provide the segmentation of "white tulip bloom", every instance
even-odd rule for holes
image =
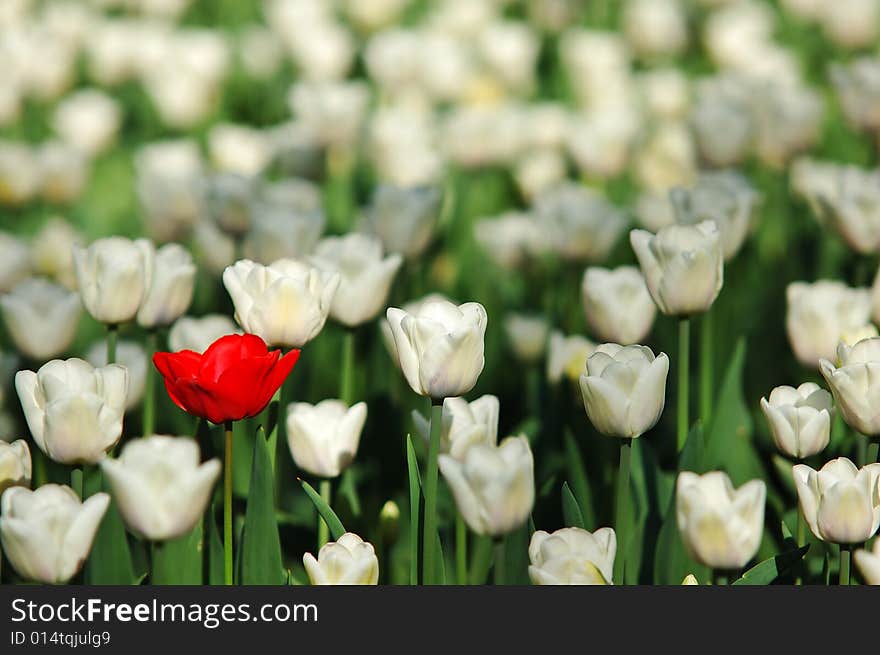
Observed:
[[[544,248],[545,237],[540,226],[531,213],[512,211],[493,217],[479,218],[474,225],[474,235],[478,243],[489,258],[502,269],[509,270],[519,269],[524,264],[541,253]]]
[[[52,117],[52,127],[61,139],[75,147],[81,152],[90,157],[99,154],[112,145],[120,126],[122,115],[119,105],[112,97],[95,89],[82,89],[73,93],[58,103]]]
[[[54,279],[68,289],[75,291],[77,284],[73,253],[74,247],[82,245],[82,237],[70,223],[60,217],[53,217],[46,222],[32,240],[30,250],[30,259],[34,275],[44,276]],[[0,290],[4,286],[0,280]]]
[[[64,464],[95,463],[120,439],[129,375],[125,366],[114,364],[97,369],[82,359],[73,358],[66,360],[53,360],[45,364],[36,372],[25,370],[16,373],[15,384],[28,426],[37,446],[53,460]]]
[[[21,487],[13,487],[4,491],[1,499],[0,538],[6,556],[16,571],[24,578],[46,584],[62,584],[67,582],[79,571],[89,554],[96,533],[110,502],[109,494],[98,493],[81,502],[70,487],[47,483],[34,491]]]
[[[584,310],[587,322],[593,331],[600,339],[625,345],[636,344],[645,338],[651,330],[656,314],[656,307],[648,291],[643,275],[636,266],[623,266],[612,270],[596,267],[587,268],[582,279],[581,290]]]
[[[339,273],[329,273],[292,259],[281,259],[268,266],[261,265],[249,260],[241,260],[226,268],[223,274],[223,282],[232,299],[235,309],[235,319],[246,332],[260,336],[268,345],[299,348],[313,339],[323,328],[340,281]]]
[[[367,404],[361,401],[350,407],[340,400],[328,399],[313,405],[302,401],[288,404],[286,421],[288,445],[294,461],[300,469],[322,478],[336,478],[353,462],[367,415]]]
[[[629,43],[639,55],[645,58],[660,57],[679,54],[686,46],[688,38],[687,18],[684,6],[679,0],[629,0],[625,5],[623,14],[624,32]]]
[[[531,364],[538,362],[545,353],[550,327],[549,322],[542,316],[513,313],[507,315],[504,320],[504,330],[514,353],[520,361]]]
[[[126,368],[128,375],[128,390],[126,396],[125,408],[128,412],[139,406],[144,397],[146,381],[147,366],[153,366],[144,347],[139,341],[127,340],[118,340],[116,348],[116,363]],[[106,340],[100,340],[92,345],[87,352],[85,359],[93,366],[98,368],[107,366],[107,345]]]
[[[440,213],[443,197],[440,189],[436,186],[400,187],[389,185],[381,185],[375,190],[370,204],[365,213],[366,228],[379,237],[388,252],[399,253],[408,259],[413,259],[423,253],[432,238]]]
[[[481,304],[472,302],[459,305],[443,300],[425,302],[412,314],[397,308],[389,308],[386,313],[394,338],[401,369],[411,388],[420,395],[438,399],[466,394],[473,388],[484,366],[484,339],[488,315]]]
[[[41,191],[44,198],[53,203],[68,203],[77,199],[81,194],[88,180],[90,162],[78,149],[59,141],[49,141],[42,144],[37,152],[37,163],[40,171]]]
[[[153,142],[139,148],[134,155],[135,189],[144,214],[144,221],[148,234],[162,242],[183,238],[199,221],[203,199],[203,188],[200,182],[203,174],[203,163],[198,144],[190,138]]]
[[[498,537],[519,528],[528,518],[534,505],[535,492],[533,455],[525,435],[517,437],[508,437],[496,446],[485,443],[475,444],[466,450],[461,461],[450,455],[439,455],[439,467],[454,496],[457,507],[469,528],[479,535]]]
[[[862,574],[866,584],[871,585],[880,585],[880,539],[876,539],[874,543],[873,551],[862,549],[856,551],[852,556],[856,566]]]
[[[253,206],[257,191],[257,178],[237,173],[221,172],[209,176],[203,180],[203,189],[208,216],[217,228],[225,235],[234,238],[241,238],[250,230],[252,223]]]
[[[118,458],[105,458],[100,462],[101,468],[109,483],[112,495],[127,526],[137,536],[152,541],[162,541],[177,538],[189,532],[201,518],[210,499],[212,491],[221,471],[221,460],[213,459],[201,464],[198,443],[187,437],[152,435],[127,442]]]
[[[623,438],[637,438],[652,428],[658,421],[665,405],[665,390],[669,361],[664,352],[655,357],[650,348],[638,345],[624,346],[612,343],[600,344],[586,360],[584,371],[580,377],[580,386],[586,411],[591,422],[598,431],[607,436]]]
[[[31,265],[28,247],[24,241],[10,233],[0,232],[0,292],[9,292],[20,282],[28,276]],[[2,180],[0,180],[0,187],[2,187]]]
[[[877,377],[880,373],[880,337],[869,337],[849,346],[842,342],[838,344],[837,353],[838,366],[826,359],[820,360],[819,368],[834,397],[842,416],[848,425],[862,434],[872,436],[880,435],[880,412],[876,406],[880,396],[880,382]]]
[[[866,170],[853,166],[835,166],[829,171],[830,179],[826,187],[819,182],[807,190],[811,206],[817,214],[821,223],[835,229],[851,248],[862,254],[876,253],[880,248],[880,174],[875,170]]]
[[[32,462],[30,451],[26,441],[22,438],[10,443],[0,440],[0,496],[8,487],[19,486],[29,487],[31,482]]]
[[[2,308],[4,321],[12,341],[21,353],[34,360],[44,361],[64,353],[70,346],[75,336],[82,310],[79,294],[42,278],[29,278],[15,286],[11,293],[0,296],[0,304]]]
[[[289,202],[275,202],[262,199],[253,205],[252,225],[244,243],[244,252],[247,257],[260,263],[267,264],[285,258],[303,258],[313,251],[324,230],[326,221],[323,210],[319,207],[291,207]]]
[[[766,494],[766,484],[760,480],[751,480],[735,490],[726,472],[714,471],[701,475],[686,470],[679,474],[676,485],[676,517],[681,537],[691,557],[700,563],[715,569],[730,570],[743,568],[757,553],[763,531]]]
[[[831,394],[814,383],[808,382],[795,388],[788,386],[780,386],[772,389],[769,399],[761,398],[760,405],[770,427],[774,443],[781,452],[791,457],[802,459],[822,452],[829,443],[831,427],[832,399]]]
[[[369,87],[362,81],[350,80],[348,81],[301,81],[294,84],[288,95],[288,103],[293,114],[311,128],[314,134],[318,135],[323,144],[336,147],[352,147],[360,136],[367,110],[369,99]]]
[[[864,542],[877,532],[880,522],[880,463],[868,464],[860,469],[847,458],[841,457],[827,462],[818,472],[805,464],[795,465],[792,470],[802,513],[813,534],[822,541],[846,544]]]
[[[163,327],[171,324],[187,310],[192,301],[196,272],[196,267],[189,251],[179,244],[169,243],[156,250],[150,242],[151,255],[146,260],[147,264],[145,272],[145,295],[136,317],[138,325],[147,328]]]
[[[546,373],[548,381],[556,385],[564,376],[573,381],[578,381],[583,370],[585,361],[596,350],[596,344],[585,337],[578,335],[565,336],[562,332],[553,331],[550,336],[548,351]]]
[[[116,236],[97,240],[87,248],[75,247],[74,256],[78,288],[87,311],[98,321],[110,325],[127,322],[135,318],[146,292],[146,270],[152,267],[153,250],[149,241],[145,239],[132,240]]]
[[[175,352],[182,350],[191,350],[202,354],[212,343],[221,337],[231,334],[238,334],[242,332],[231,319],[225,315],[219,314],[210,314],[199,318],[185,316],[178,319],[172,326],[168,335],[168,344],[170,351]]]
[[[786,329],[794,354],[801,363],[809,367],[818,367],[821,359],[835,360],[838,342],[845,333],[861,328],[869,322],[872,309],[870,289],[864,288],[851,288],[839,281],[821,280],[814,283],[792,282],[786,289],[787,302]]]
[[[615,531],[611,528],[601,528],[592,533],[576,527],[558,529],[552,533],[540,530],[533,533],[529,547],[530,560],[529,575],[534,585],[605,585],[612,584],[613,565],[617,546]]]
[[[497,441],[497,434],[500,409],[499,399],[492,395],[485,395],[471,402],[459,397],[449,397],[444,399],[441,417],[440,453],[449,455],[462,461],[468,449],[475,444],[486,444],[494,446]],[[430,439],[430,421],[417,411],[413,411],[412,416],[417,430],[427,443]]]
[[[396,346],[392,329],[387,317],[380,318],[380,327],[383,341],[390,356],[399,369],[400,365]],[[431,293],[423,297],[405,304],[401,307],[407,314],[416,314],[421,306],[429,302],[440,301],[453,302],[441,293]]]
[[[644,275],[651,297],[664,314],[676,316],[687,316],[708,311],[723,286],[723,262],[720,233],[714,221],[705,221],[696,225],[672,225],[663,228],[655,235],[641,229],[631,230],[630,241]]]
[[[328,237],[319,242],[310,260],[313,265],[330,273],[337,272],[340,276],[340,283],[331,303],[330,315],[345,326],[354,327],[374,319],[385,306],[393,279],[403,261],[402,255],[394,253],[383,259],[381,242],[377,237],[356,233],[351,233],[342,237]]]
[[[310,552],[303,555],[303,563],[312,585],[374,585],[378,584],[379,566],[373,545],[353,533],[345,533],[335,542],[330,542],[322,546],[316,559]]]

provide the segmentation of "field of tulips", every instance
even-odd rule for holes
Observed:
[[[1,0],[0,28],[0,582],[55,584],[845,585],[880,584],[880,258],[880,0]]]

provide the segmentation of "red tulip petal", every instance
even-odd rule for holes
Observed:
[[[233,365],[221,375],[217,382],[217,386],[225,396],[235,399],[236,403],[247,416],[253,416],[259,413],[271,399],[271,392],[266,398],[267,378],[269,373],[274,365],[277,355],[267,355],[260,357],[252,357],[241,360]]]
[[[297,348],[289,352],[279,359],[271,369],[266,377],[265,384],[264,395],[267,399],[264,405],[268,403],[277,390],[281,387],[297,362],[301,353]],[[281,351],[274,351],[279,353]],[[261,408],[257,413],[263,409]]]
[[[243,335],[232,334],[221,337],[205,350],[199,376],[216,382],[230,366],[244,358],[256,355],[266,355],[267,349],[265,344],[259,336],[247,334]]]
[[[183,350],[178,352],[156,352],[153,356],[153,362],[157,369],[164,378],[172,380],[183,377],[196,377],[198,372],[202,357],[199,353],[189,350]]]

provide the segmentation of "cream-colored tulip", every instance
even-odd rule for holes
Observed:
[[[871,337],[860,341],[851,347],[842,342],[838,344],[837,353],[838,366],[826,359],[820,360],[819,368],[834,397],[842,416],[848,425],[862,434],[872,436],[880,435],[880,412],[877,407],[880,395],[880,337]]]
[[[788,386],[778,386],[770,392],[769,400],[761,397],[760,406],[769,424],[775,445],[781,452],[791,457],[802,459],[822,452],[829,443],[831,426],[832,400],[831,394],[814,383],[808,382],[796,388]]]
[[[551,334],[549,340],[546,373],[548,381],[554,384],[559,383],[564,376],[573,381],[578,381],[583,371],[585,360],[596,350],[596,344],[581,335],[574,335],[566,336],[562,332],[554,330]]]
[[[802,513],[813,534],[822,541],[846,544],[864,542],[877,532],[880,522],[880,463],[868,464],[860,469],[847,458],[841,457],[827,462],[818,472],[805,464],[795,465],[792,470]]]
[[[64,353],[70,346],[75,336],[82,310],[79,294],[42,278],[29,278],[16,285],[11,293],[0,296],[0,306],[3,310],[3,318],[11,339],[20,352],[33,360],[44,361]]]
[[[13,487],[4,491],[0,503],[3,512],[0,518],[0,540],[7,558],[19,575],[27,579],[47,584],[67,583],[79,570],[87,558],[100,523],[109,505],[110,497],[105,493],[98,493],[81,502],[70,487],[47,483],[34,491],[21,487]]]
[[[312,585],[374,585],[378,584],[379,566],[373,545],[361,539],[358,535],[349,532],[344,534],[335,542],[330,542],[322,546],[316,559],[310,552],[303,555],[303,563]]]
[[[74,256],[78,287],[87,311],[97,320],[108,325],[113,325],[130,321],[135,317],[146,293],[146,270],[153,265],[150,260],[154,253],[147,239],[130,240],[123,237],[114,236],[95,241],[87,248],[75,247]]]
[[[630,234],[631,245],[638,259],[651,297],[664,314],[678,316],[687,316],[708,311],[723,286],[723,261],[720,232],[714,221],[705,221],[696,225],[673,225],[662,228],[655,236],[644,230],[632,230]]]
[[[190,350],[200,353],[204,352],[213,342],[225,335],[241,333],[241,331],[231,319],[225,315],[219,314],[210,314],[198,318],[186,316],[179,318],[172,326],[168,335],[168,343],[170,351]]]
[[[14,486],[22,486],[29,487],[31,482],[32,466],[31,454],[27,443],[23,438],[10,443],[0,441],[0,496],[8,488]]]
[[[401,369],[410,386],[416,393],[436,399],[464,395],[472,389],[484,366],[484,339],[487,321],[486,311],[481,304],[472,302],[459,305],[443,300],[435,300],[424,303],[412,314],[397,308],[389,308],[386,313],[394,338]]]
[[[28,426],[37,446],[52,459],[64,464],[97,463],[120,438],[129,376],[127,369],[117,363],[97,369],[82,359],[73,358],[66,360],[53,360],[43,365],[36,373],[28,370],[20,371],[15,375],[15,384]]]
[[[507,315],[504,320],[504,330],[515,356],[524,363],[533,364],[539,361],[545,353],[550,326],[547,320],[542,316],[513,313]]]
[[[475,444],[466,450],[461,461],[450,455],[439,455],[439,468],[452,491],[458,510],[471,530],[478,534],[496,537],[509,533],[523,524],[530,514],[534,503],[535,493],[533,455],[526,437],[522,435],[518,437],[508,437],[496,446],[485,443]]]
[[[766,486],[762,480],[751,480],[735,490],[726,472],[714,471],[701,475],[687,471],[679,473],[676,485],[676,517],[681,537],[691,557],[700,563],[715,569],[728,570],[741,569],[756,555],[761,540],[765,508]]]
[[[607,343],[599,345],[586,361],[584,371],[580,377],[580,386],[586,411],[591,422],[598,431],[607,436],[629,439],[639,437],[653,427],[659,419],[665,404],[665,390],[669,364],[667,354],[661,353],[655,357],[650,348],[638,345],[622,346],[618,344]]]
[[[611,528],[601,528],[592,533],[576,527],[558,529],[552,533],[540,530],[533,533],[529,547],[529,555],[530,559],[529,574],[532,583],[538,585],[605,585],[612,584],[613,565],[617,547],[615,531]]]
[[[233,301],[236,320],[245,331],[259,336],[270,345],[300,348],[314,338],[323,328],[340,281],[339,273],[329,273],[295,260],[283,259],[265,267],[250,260],[240,260],[223,272],[223,282]]]
[[[192,438],[160,435],[152,435],[127,442],[118,458],[105,458],[100,462],[101,468],[109,483],[112,495],[127,526],[136,536],[153,541],[162,541],[177,538],[189,532],[201,518],[210,499],[212,491],[221,471],[221,460],[213,459],[201,464],[198,444]]]
[[[581,291],[584,310],[587,322],[592,330],[600,339],[626,345],[636,344],[645,338],[650,331],[656,316],[656,307],[648,291],[643,275],[637,267],[625,266],[613,270],[596,267],[587,268],[582,279]]]
[[[182,315],[189,307],[192,301],[196,272],[196,268],[191,253],[180,245],[175,243],[167,244],[156,250],[150,242],[151,255],[146,258],[147,265],[145,271],[145,293],[140,307],[137,313],[137,323],[142,327],[152,329],[169,325]]]
[[[442,413],[442,424],[440,440],[440,453],[449,455],[461,461],[468,449],[475,444],[481,443],[494,446],[497,441],[497,434],[500,409],[499,399],[492,395],[485,395],[471,402],[459,397],[444,398]],[[412,416],[417,430],[427,443],[430,437],[430,421],[417,411],[413,411]]]
[[[866,584],[871,585],[880,585],[880,539],[876,539],[874,543],[873,551],[862,549],[856,551],[853,555],[853,559]]]
[[[314,405],[302,402],[288,404],[286,421],[288,445],[294,461],[298,467],[313,475],[323,478],[335,478],[351,465],[356,454],[367,414],[367,404],[361,401],[350,407],[340,400],[328,399]]]

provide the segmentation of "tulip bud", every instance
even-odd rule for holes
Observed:
[[[529,547],[529,577],[534,585],[605,585],[612,584],[612,575],[617,543],[615,531],[611,528],[601,528],[592,533],[577,527],[559,529],[552,533],[540,530],[533,533]]]
[[[850,544],[866,541],[880,528],[880,493],[877,488],[880,483],[880,463],[869,464],[859,469],[847,458],[841,457],[827,462],[818,472],[805,464],[795,465],[792,470],[802,513],[813,534],[820,540],[842,544]]]
[[[175,352],[183,350],[191,350],[202,354],[212,343],[221,337],[230,334],[242,333],[233,321],[225,315],[219,314],[210,314],[199,318],[185,316],[178,319],[172,326],[168,335],[168,344],[170,351]]]
[[[472,445],[480,443],[494,446],[496,444],[500,405],[498,398],[492,395],[485,395],[471,402],[459,397],[448,397],[444,399],[442,411],[442,422],[440,442],[440,453],[449,455],[459,460],[463,459],[466,452]],[[430,422],[417,411],[413,411],[412,415],[416,429],[427,443],[430,437]]]
[[[546,372],[548,381],[554,384],[559,383],[564,376],[573,381],[578,381],[583,370],[584,362],[596,350],[596,345],[588,339],[579,335],[564,336],[560,331],[553,331],[550,336]]]
[[[21,487],[12,487],[2,493],[2,519],[0,523],[0,540],[7,558],[19,575],[27,579],[47,584],[62,584],[67,582],[79,571],[89,554],[97,530],[110,502],[109,494],[98,493],[81,502],[70,487],[47,483],[34,491]]]
[[[330,542],[322,546],[316,559],[310,552],[303,555],[303,563],[312,585],[374,585],[378,584],[379,566],[373,545],[353,533],[345,533],[335,542]]]
[[[697,578],[692,574],[688,574],[682,581],[681,585],[686,586],[699,585]]]
[[[652,428],[658,421],[665,405],[665,388],[669,365],[668,358],[664,352],[655,357],[650,348],[638,345],[624,346],[612,343],[600,344],[586,360],[584,372],[580,377],[580,387],[588,417],[596,429],[607,436],[623,438],[637,438]]]
[[[261,337],[269,346],[283,346],[299,348],[314,338],[324,326],[332,301],[340,282],[340,274],[325,272],[295,260],[281,259],[266,267],[249,260],[241,260],[226,268],[223,274],[223,282],[233,301],[236,321],[247,332]]]
[[[216,458],[199,465],[199,447],[193,438],[152,435],[127,442],[118,458],[106,458],[100,461],[101,468],[109,483],[113,497],[126,524],[135,535],[151,541],[162,541],[177,538],[189,532],[201,518],[211,497],[211,493],[221,471],[221,462]]]
[[[546,349],[549,330],[549,323],[543,316],[520,314],[508,314],[504,321],[504,329],[516,357],[523,363],[533,364],[540,360]]]
[[[818,367],[821,359],[835,360],[837,346],[843,334],[862,327],[868,323],[871,313],[871,302],[870,291],[865,288],[851,288],[838,281],[820,280],[814,283],[792,282],[786,289],[787,303],[786,326],[788,337],[797,359],[806,366]]]
[[[150,242],[151,255],[146,259],[147,265],[145,273],[145,294],[137,315],[137,322],[141,327],[150,328],[163,327],[171,324],[187,310],[192,301],[196,271],[192,256],[185,248],[175,243],[167,244],[156,250]]]
[[[8,488],[15,486],[29,487],[31,482],[32,464],[31,455],[27,443],[24,439],[19,439],[11,443],[0,441],[0,496]]]
[[[837,345],[839,368],[827,359],[820,360],[819,368],[834,397],[842,416],[848,425],[862,434],[872,436],[880,435],[880,419],[875,408],[877,393],[880,393],[880,383],[876,380],[880,371],[880,337],[871,337],[860,341],[851,347],[842,342]]]
[[[873,551],[862,549],[856,551],[853,555],[854,562],[861,573],[866,584],[871,585],[880,585],[880,538],[874,541]]]
[[[396,253],[382,259],[382,245],[378,238],[357,233],[352,233],[342,237],[328,237],[318,243],[314,256],[309,260],[317,267],[330,273],[338,272],[340,276],[339,286],[333,298],[330,313],[333,318],[348,327],[353,327],[374,319],[385,306],[393,278],[403,261],[402,256]]]
[[[18,284],[11,293],[0,296],[0,304],[7,329],[15,345],[22,354],[34,360],[45,361],[66,351],[70,346],[75,336],[82,310],[79,294],[75,293],[41,278],[29,278]]]
[[[390,545],[396,542],[398,535],[400,516],[401,515],[399,507],[393,500],[388,500],[381,508],[379,516],[380,531],[382,535],[382,544]]]
[[[634,344],[644,339],[650,331],[656,315],[656,307],[650,295],[640,270],[632,266],[624,266],[613,270],[596,267],[587,268],[584,274],[581,287],[583,306],[587,322],[595,334],[602,339],[626,345]]]
[[[116,363],[125,367],[128,373],[128,390],[126,396],[125,408],[127,411],[135,409],[143,399],[145,390],[148,356],[143,346],[140,342],[128,340],[118,340],[116,348]],[[98,368],[107,366],[107,345],[106,340],[99,340],[88,349],[85,358],[92,366]]]
[[[484,366],[484,340],[487,318],[485,308],[479,303],[466,303],[458,306],[443,299],[424,303],[412,314],[397,308],[389,308],[386,313],[392,331],[401,368],[411,388],[418,394],[436,399],[464,395],[472,389]]]
[[[311,474],[324,478],[336,478],[353,462],[367,415],[367,405],[363,401],[349,407],[339,400],[325,400],[313,405],[303,402],[291,403],[287,410],[287,434],[290,451],[297,466]]]
[[[676,485],[676,511],[678,527],[683,541],[691,557],[698,562],[715,569],[728,570],[743,568],[756,554],[761,541],[765,508],[766,486],[762,480],[752,480],[735,490],[727,473],[715,471],[700,475],[686,471],[679,473]]]
[[[379,237],[388,252],[401,254],[408,259],[417,257],[424,252],[433,235],[440,212],[443,198],[441,190],[436,186],[402,187],[383,185],[377,188],[365,213],[365,218],[368,229]]]
[[[705,221],[696,225],[672,225],[663,228],[655,235],[641,229],[631,230],[630,240],[644,275],[651,297],[664,314],[676,316],[686,316],[707,311],[719,293],[723,283],[723,262],[720,232],[713,221]]]
[[[146,292],[145,271],[152,266],[153,252],[147,239],[130,240],[122,237],[110,237],[95,241],[87,248],[75,247],[74,256],[78,287],[87,310],[97,321],[110,325],[127,322],[133,319],[137,313]]]
[[[831,395],[814,383],[802,383],[797,389],[789,386],[779,386],[772,390],[769,399],[761,398],[760,404],[771,430],[774,442],[779,450],[788,456],[802,459],[822,452],[828,444],[830,438],[832,403]]]
[[[496,446],[485,443],[475,444],[466,450],[461,461],[450,455],[439,455],[439,467],[453,494],[458,509],[469,528],[480,535],[497,537],[509,533],[523,524],[531,513],[535,498],[533,456],[527,438],[523,435],[518,437],[508,437]]]
[[[15,384],[28,426],[37,446],[53,460],[66,464],[95,464],[120,439],[129,375],[124,366],[114,364],[97,369],[84,360],[74,358],[66,360],[53,360],[43,365],[36,373],[26,370],[16,373]]]

